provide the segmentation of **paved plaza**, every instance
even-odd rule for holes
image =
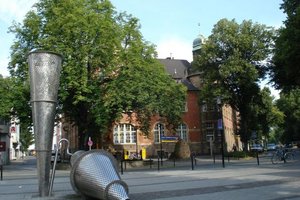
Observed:
[[[256,158],[225,161],[225,168],[223,168],[220,159],[216,159],[215,163],[210,158],[197,158],[197,164],[193,170],[189,161],[177,161],[174,168],[173,162],[165,161],[158,171],[156,163],[151,168],[148,166],[144,167],[132,168],[127,167],[123,174],[120,173],[122,178],[129,186],[129,196],[131,200],[150,200],[154,199],[167,200],[196,200],[200,199],[211,200],[232,200],[253,200],[257,199],[264,200],[293,200],[300,199],[300,163],[298,159],[291,163],[273,165],[270,161],[270,157],[267,155],[261,157],[258,164]],[[38,197],[38,185],[36,175],[35,159],[28,157],[23,160],[14,161],[9,165],[3,167],[3,179],[0,183],[0,200],[39,199],[59,200],[68,199],[79,200],[83,198],[75,193],[71,187],[69,178],[70,170],[57,170],[53,190],[53,196],[44,198]],[[297,157],[299,159],[299,151]]]

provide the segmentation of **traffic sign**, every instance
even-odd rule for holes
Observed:
[[[93,140],[92,142],[91,138],[90,136],[88,142],[89,150],[91,150],[91,146],[93,145]]]
[[[218,119],[218,130],[223,130],[223,123],[222,119]]]

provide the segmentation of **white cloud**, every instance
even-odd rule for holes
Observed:
[[[158,58],[163,58],[172,57],[175,59],[184,59],[189,61],[190,63],[192,60],[192,42],[183,40],[177,37],[170,37],[168,38],[162,39],[158,42],[157,46]]]

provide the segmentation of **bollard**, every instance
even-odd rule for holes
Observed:
[[[124,149],[122,154],[122,158],[124,166],[124,168],[122,167],[123,170],[126,170],[127,169],[126,162],[127,158],[128,160],[128,155],[125,154],[125,149]],[[128,151],[127,150],[127,152],[128,152]],[[126,156],[125,157],[125,155],[126,155]]]
[[[161,162],[161,166],[163,166],[163,151],[161,150],[160,156]]]
[[[112,155],[106,151],[102,150],[91,150],[83,153],[74,161],[71,171],[70,176],[70,180],[72,187],[77,193],[82,195],[86,198],[91,198],[107,200],[129,200],[128,193],[128,187],[126,183],[121,180],[120,176],[117,171],[118,167],[116,159]]]
[[[256,153],[257,163],[257,165],[260,165],[259,161],[258,150]]]
[[[0,176],[1,182],[3,179],[3,162],[1,152],[0,153]]]
[[[192,157],[194,157],[192,153],[191,154],[190,156],[191,158],[192,170],[194,170],[194,160],[193,162],[194,158]]]
[[[121,173],[123,176],[123,159],[121,159]]]
[[[176,159],[174,154],[173,161],[173,165],[175,168],[175,165]]]
[[[157,164],[158,169],[157,167],[158,171],[160,171],[160,159],[158,155],[157,159],[159,160],[157,160],[158,166]]]
[[[0,172],[1,174],[0,173],[1,180],[2,182],[3,178],[3,165],[1,163],[0,168]]]

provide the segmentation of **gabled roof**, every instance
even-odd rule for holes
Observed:
[[[200,90],[191,83],[191,82],[186,79],[184,79],[181,81],[182,83],[183,84],[187,87],[188,91],[198,91]]]
[[[172,59],[168,58],[166,59],[158,59],[159,62],[163,65],[164,65],[166,72],[172,76],[172,78],[186,86],[189,91],[198,91],[199,89],[192,84],[187,78],[189,69],[191,68],[191,64],[186,60]]]
[[[188,74],[187,73],[189,68],[191,68],[191,64],[186,60],[172,59],[169,58],[165,59],[158,59],[158,61],[164,65],[167,72],[169,74],[175,79],[181,79],[186,78]]]

